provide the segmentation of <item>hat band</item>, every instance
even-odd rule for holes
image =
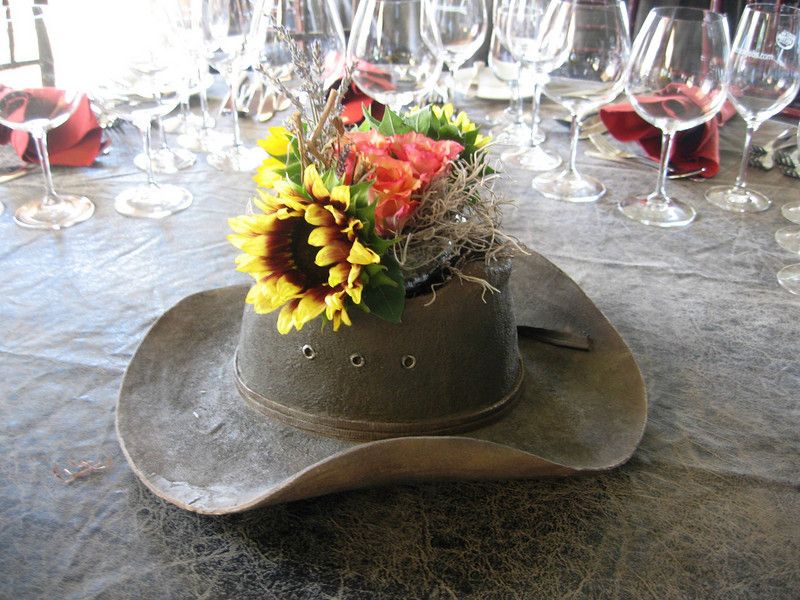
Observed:
[[[454,414],[448,417],[415,421],[389,422],[354,420],[308,413],[272,400],[249,388],[242,379],[238,363],[238,352],[234,361],[236,386],[241,396],[253,407],[268,417],[276,419],[296,428],[328,436],[354,441],[371,441],[394,437],[429,435],[442,435],[460,433],[486,425],[497,419],[511,406],[519,394],[524,376],[524,366],[521,357],[518,353],[518,363],[517,376],[509,392],[499,400],[478,410]]]

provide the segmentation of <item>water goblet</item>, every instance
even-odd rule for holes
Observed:
[[[115,209],[122,214],[133,217],[162,218],[187,208],[192,202],[192,194],[183,187],[156,183],[152,166],[151,121],[170,113],[177,105],[185,85],[187,55],[173,28],[169,13],[164,10],[164,5],[154,0],[141,0],[136,3],[97,3],[92,11],[81,20],[89,24],[100,18],[106,23],[119,23],[94,33],[93,38],[104,52],[97,52],[95,48],[87,48],[84,58],[86,71],[92,79],[89,89],[93,101],[106,116],[130,121],[141,132],[148,183],[125,189],[115,197]]]
[[[221,74],[227,85],[234,105],[231,111],[233,122],[233,136],[232,145],[216,150],[207,156],[207,160],[210,165],[222,171],[235,172],[244,172],[253,170],[263,161],[264,153],[260,148],[246,146],[242,141],[237,108],[235,104],[237,84],[242,73],[256,63],[258,55],[258,44],[252,41],[260,36],[254,35],[254,26],[261,22],[259,10],[261,3],[256,0],[202,0],[202,9],[201,18],[203,33],[204,52],[207,63]]]
[[[793,223],[800,224],[800,201],[795,201],[793,202],[785,203],[781,208],[781,212],[784,217],[785,218]],[[799,157],[800,155],[800,122],[797,128],[797,148],[796,152]],[[800,168],[800,165],[796,165],[796,169]]]
[[[576,159],[581,121],[585,115],[616,98],[624,88],[626,71],[630,50],[626,8],[623,0],[564,0],[573,6],[568,35],[563,43],[568,49],[568,58],[557,68],[551,71],[544,88],[545,94],[568,110],[571,118],[571,134],[570,157],[565,169],[557,173],[545,173],[533,178],[532,187],[547,197],[577,203],[594,202],[605,194],[606,188],[599,180],[579,173],[576,168]]]
[[[695,219],[696,213],[693,207],[670,197],[665,190],[667,169],[675,133],[705,123],[716,115],[726,101],[726,80],[725,67],[729,51],[727,21],[723,15],[709,11],[690,8],[660,7],[651,10],[634,40],[626,90],[629,100],[638,115],[662,131],[660,166],[655,190],[651,194],[621,199],[617,208],[626,216],[644,224],[661,227],[686,226]]]
[[[0,76],[0,125],[29,134],[34,142],[42,169],[44,184],[44,194],[22,205],[14,215],[15,222],[22,227],[56,230],[74,225],[90,218],[95,210],[94,204],[85,196],[57,193],[53,184],[47,148],[47,135],[49,131],[65,123],[85,99],[74,76],[76,63],[66,54],[60,52],[74,42],[66,15],[52,8],[36,5],[29,8],[29,13],[23,9],[9,18],[0,20],[3,25],[0,44],[22,56],[38,53],[38,68],[24,68],[4,70]],[[59,61],[52,60],[57,53]]]
[[[315,67],[322,73],[320,81],[289,81],[287,85],[298,89],[302,96],[304,89],[324,103],[327,89],[343,76],[344,70],[346,43],[338,10],[332,0],[267,0],[264,4],[262,16],[266,21],[265,26],[258,29],[258,40],[254,41],[259,50],[257,66],[267,85],[273,80],[287,80],[293,76],[292,50],[286,38],[290,38],[296,51],[300,52],[306,63],[311,66],[315,60],[321,63]]]
[[[487,25],[487,10],[485,0],[433,0],[434,4],[433,8],[435,21],[438,28],[444,54],[444,61],[450,72],[447,88],[447,103],[455,103],[455,75],[459,68],[480,49],[486,39]]]
[[[741,163],[736,181],[733,186],[716,186],[707,190],[705,196],[709,202],[728,211],[744,213],[759,212],[768,209],[772,203],[766,195],[747,187],[746,178],[750,146],[754,134],[763,122],[786,107],[796,97],[800,84],[800,54],[796,37],[800,34],[800,11],[794,8],[777,4],[749,4],[745,8],[738,25],[727,66],[728,86],[728,97],[747,126]]]
[[[399,112],[403,107],[418,101],[432,89],[440,75],[443,63],[443,52],[438,30],[434,22],[430,0],[362,0],[355,14],[347,49],[347,62],[350,67],[353,81],[369,96],[388,106],[395,112]]]
[[[507,82],[510,94],[508,107],[487,115],[486,122],[496,126],[492,131],[493,138],[500,143],[525,143],[528,130],[524,117],[522,97],[520,89],[520,81],[522,74],[521,62],[516,59],[508,48],[505,33],[509,12],[509,0],[500,0],[494,6],[493,27],[489,50],[488,65],[497,78]],[[544,142],[544,136],[540,135],[536,140],[538,144]]]
[[[534,82],[530,136],[527,146],[505,152],[501,156],[501,160],[509,167],[517,167],[528,170],[543,171],[555,169],[562,163],[560,156],[549,154],[539,146],[543,139],[538,132],[538,116],[542,85],[546,81],[548,74],[566,60],[569,51],[564,42],[567,36],[572,10],[572,5],[568,3],[561,3],[556,0],[510,0],[505,32],[508,48]]]

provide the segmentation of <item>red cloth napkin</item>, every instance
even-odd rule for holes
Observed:
[[[736,113],[734,108],[727,100],[719,113],[710,121],[687,130],[678,132],[674,138],[670,160],[670,165],[678,172],[686,172],[706,168],[701,176],[707,178],[715,176],[719,170],[719,140],[718,127],[732,117]],[[621,103],[604,107],[600,111],[600,118],[610,133],[618,140],[627,142],[637,141],[652,159],[659,161],[661,151],[661,131],[641,118],[634,110],[630,103]],[[694,102],[690,96],[683,93],[667,93],[659,96],[639,97],[640,103],[659,103],[668,114],[679,114],[691,109]]]
[[[88,166],[93,163],[103,146],[101,129],[86,97],[83,97],[73,115],[63,124],[47,132],[48,155],[51,165],[72,166]],[[16,105],[12,114],[22,116],[19,112],[27,110],[29,105],[34,102],[39,103],[37,110],[41,113],[42,105],[55,107],[63,95],[63,91],[53,88],[41,88],[16,91],[0,86],[0,102],[13,101]],[[0,125],[0,144],[10,143],[21,160],[28,162],[39,162],[34,142],[26,132],[12,129]]]
[[[361,123],[364,119],[363,114],[363,108],[367,109],[373,117],[379,120],[383,117],[385,106],[362,91],[354,82],[350,86],[342,101],[342,111],[340,116],[345,125],[353,125]],[[384,72],[369,65],[361,64],[359,68],[361,76],[369,78],[372,83],[384,89],[392,89],[392,83],[386,76]],[[340,72],[340,78],[331,86],[335,89],[339,86],[343,72]]]

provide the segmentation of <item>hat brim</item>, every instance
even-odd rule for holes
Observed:
[[[497,422],[459,435],[405,437],[369,442],[356,442],[320,436],[270,419],[247,405],[237,391],[234,379],[234,361],[247,286],[236,286],[206,291],[184,298],[156,321],[135,353],[124,376],[117,405],[116,426],[121,447],[135,474],[158,496],[185,509],[204,514],[222,514],[344,490],[396,482],[451,479],[505,479],[563,475],[610,469],[627,461],[642,438],[647,409],[645,385],[632,354],[615,329],[573,281],[539,254],[516,258],[510,285],[518,324],[589,334],[592,350],[585,352],[519,337],[525,372],[524,388],[515,404]]]

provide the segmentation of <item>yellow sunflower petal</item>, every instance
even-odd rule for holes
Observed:
[[[363,285],[360,280],[351,285],[347,287],[346,291],[352,300],[354,304],[361,304]]]
[[[348,281],[352,267],[347,263],[342,262],[334,265],[329,269],[328,286],[335,287]]]
[[[355,239],[347,257],[347,261],[354,264],[366,265],[367,264],[376,264],[380,262],[380,257],[372,250],[364,246],[360,241]]]
[[[335,263],[342,262],[348,259],[348,249],[346,244],[342,242],[334,242],[320,249],[315,258],[315,264],[319,266],[324,267]]]
[[[330,199],[331,203],[341,204],[342,210],[348,210],[350,203],[350,187],[348,186],[340,185],[333,188],[330,193]]]
[[[341,232],[346,234],[349,240],[355,240],[357,232],[363,229],[363,224],[360,220],[356,219],[350,219],[347,225]]]
[[[304,217],[307,223],[317,226],[329,226],[334,224],[334,220],[333,215],[322,206],[317,204],[311,204],[306,208]]]
[[[330,194],[314,164],[307,165],[304,175],[303,185],[308,192],[315,198],[321,200],[327,199]]]
[[[283,156],[287,154],[289,146],[290,139],[288,130],[283,127],[270,127],[268,136],[262,140],[258,140],[258,145],[271,155],[276,156]]]
[[[312,230],[308,237],[308,244],[317,247],[323,247],[335,241],[340,237],[337,229],[332,227],[317,227]]]
[[[308,322],[319,316],[325,309],[326,305],[324,299],[319,298],[315,295],[311,294],[306,294],[300,299],[296,309],[294,311],[293,318],[294,324],[298,331]]]
[[[280,333],[285,335],[290,331],[294,323],[294,312],[300,300],[293,300],[286,304],[280,311],[277,321],[277,328]]]
[[[271,229],[274,219],[267,215],[242,215],[228,219],[229,227],[237,234],[241,235],[265,233]]]

